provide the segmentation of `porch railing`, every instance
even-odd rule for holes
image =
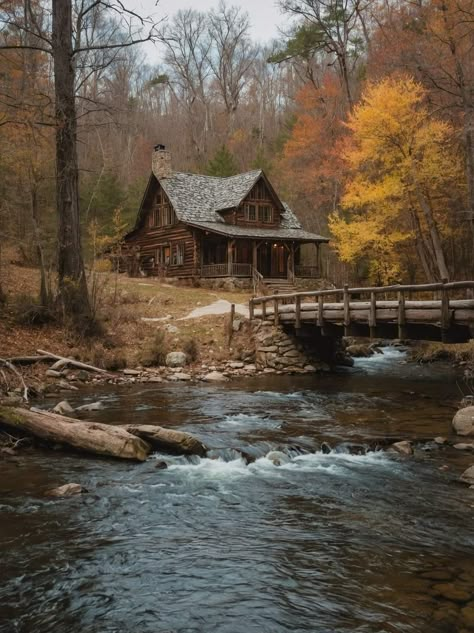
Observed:
[[[295,265],[295,276],[301,278],[318,278],[320,275],[319,267],[317,266]]]
[[[234,277],[252,277],[252,268],[251,264],[243,263],[233,263],[229,265],[228,263],[215,264],[203,265],[201,271],[202,277],[223,277],[227,276]]]

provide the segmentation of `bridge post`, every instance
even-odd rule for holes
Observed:
[[[406,338],[406,325],[405,302],[405,296],[403,291],[399,291],[398,294],[398,338],[402,339]]]
[[[451,320],[449,304],[449,292],[446,286],[448,279],[444,278],[442,280],[443,287],[441,291],[441,338],[442,342],[448,342],[448,334],[451,324]]]
[[[323,295],[319,295],[318,298],[318,307],[317,324],[320,328],[321,334],[323,337],[325,335],[324,326],[324,318],[323,314],[324,306],[324,300]]]
[[[301,296],[297,295],[295,298],[295,329],[300,329],[301,327]]]
[[[275,298],[273,302],[274,306],[274,325],[277,326],[279,325],[279,310],[278,312],[279,303],[278,298]],[[275,290],[275,294],[278,294],[278,290]]]
[[[252,320],[254,319],[254,301],[252,297],[249,302],[249,319]]]
[[[344,336],[350,336],[350,302],[349,285],[344,283],[343,291],[344,311]]]
[[[370,339],[375,338],[376,334],[376,324],[377,326],[376,317],[376,297],[375,292],[370,292],[370,306],[369,321]]]

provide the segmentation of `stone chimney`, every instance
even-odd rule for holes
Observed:
[[[159,144],[154,147],[154,150],[152,156],[152,169],[153,173],[158,179],[169,178],[173,175],[171,163],[171,154],[163,144]]]

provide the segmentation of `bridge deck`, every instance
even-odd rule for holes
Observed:
[[[276,323],[293,327],[298,330],[304,327],[319,328],[320,334],[338,336],[342,335],[381,336],[388,338],[406,338],[463,342],[469,340],[474,332],[474,298],[449,298],[449,292],[460,294],[470,294],[474,288],[474,282],[454,282],[450,284],[427,284],[420,286],[394,286],[382,288],[365,288],[349,289],[347,286],[341,289],[296,293],[289,295],[275,295],[255,298],[250,301],[250,313],[253,318],[270,319]],[[405,297],[416,292],[423,292],[425,296],[428,290],[434,290],[439,298],[416,300]],[[326,296],[343,294],[343,302],[326,301]],[[382,293],[386,295],[392,293],[397,293],[397,300],[377,297]],[[359,300],[362,293],[370,294],[370,300]],[[353,295],[357,295],[357,300],[353,300]]]

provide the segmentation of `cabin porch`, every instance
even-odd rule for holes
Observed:
[[[277,240],[272,241],[241,239],[231,239],[213,235],[209,235],[201,240],[200,248],[201,256],[200,276],[204,278],[227,277],[253,278],[257,273],[265,279],[286,279],[293,282],[295,278],[316,278],[320,276],[321,266],[320,244],[315,242],[315,265],[301,265],[301,242]]]

